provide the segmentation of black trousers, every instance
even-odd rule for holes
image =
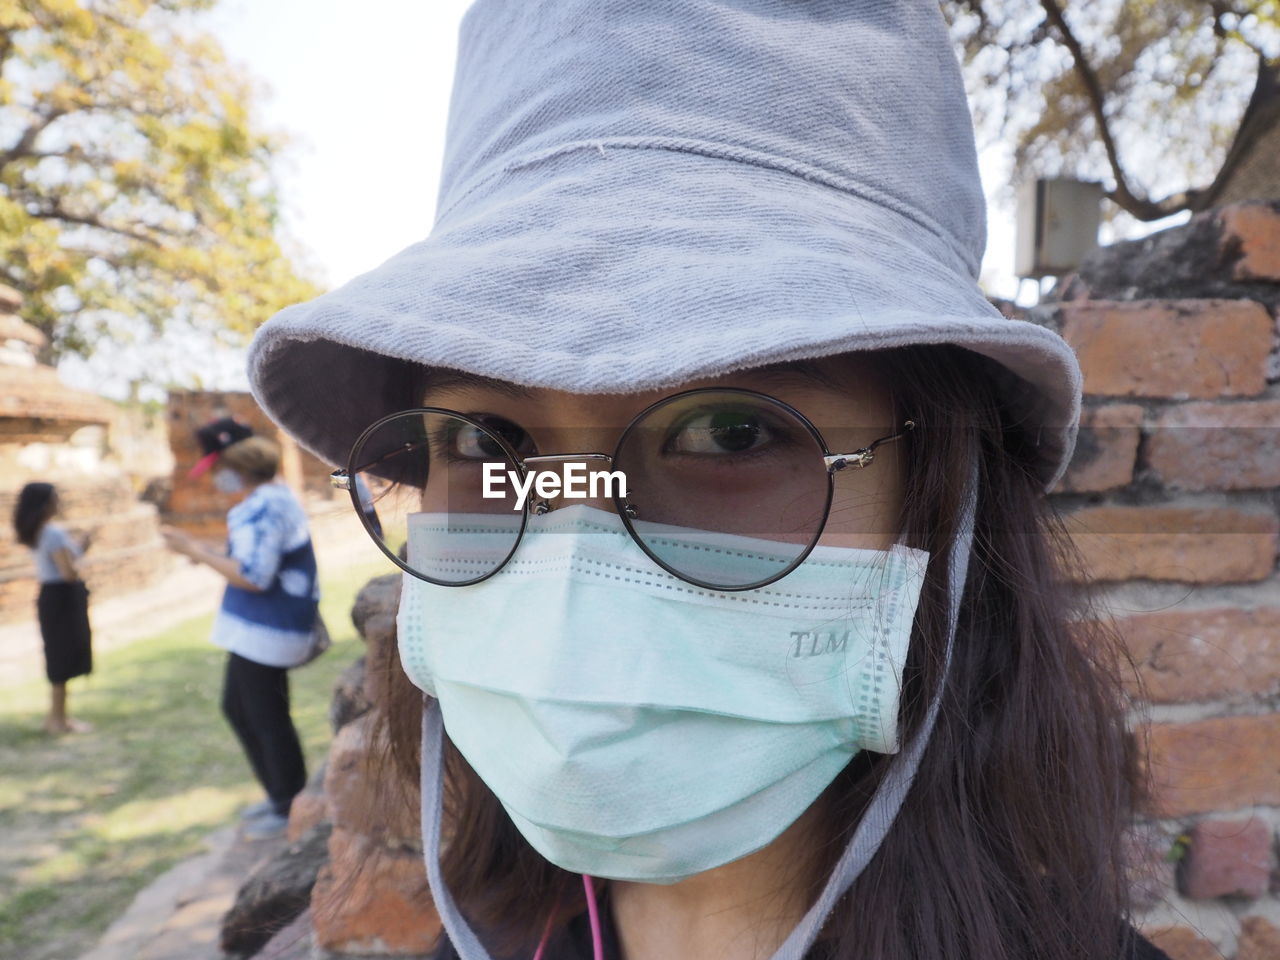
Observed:
[[[222,711],[242,744],[254,773],[278,813],[287,817],[293,797],[306,785],[305,761],[297,732],[291,720],[287,669],[262,665],[233,653],[227,659],[222,699]]]

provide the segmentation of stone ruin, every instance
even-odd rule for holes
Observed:
[[[85,579],[96,595],[127,592],[147,585],[159,578],[172,562],[160,539],[157,507],[139,500],[127,473],[105,456],[108,431],[121,415],[113,404],[93,394],[69,388],[62,383],[53,367],[39,361],[39,355],[48,342],[43,334],[16,316],[22,300],[15,290],[0,285],[0,516],[0,623],[32,618],[37,588],[30,551],[14,540],[10,519],[20,488],[29,481],[50,481],[58,487],[65,524],[77,533],[91,533],[93,542],[82,563]]]

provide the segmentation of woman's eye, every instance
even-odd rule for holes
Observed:
[[[775,440],[776,435],[764,417],[757,413],[737,410],[717,410],[693,414],[673,429],[664,447],[665,452],[692,455],[723,455],[750,452],[766,446]]]
[[[451,438],[450,454],[460,459],[475,460],[489,460],[505,458],[506,453],[490,434],[496,434],[505,441],[522,457],[536,453],[532,439],[523,428],[505,419],[494,417],[477,418],[491,433],[486,432],[470,424],[459,423]]]

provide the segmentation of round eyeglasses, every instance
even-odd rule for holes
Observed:
[[[880,445],[899,439],[915,428],[910,419],[895,433],[847,453],[832,453],[816,427],[794,407],[758,391],[713,387],[686,391],[659,400],[638,413],[623,430],[612,454],[589,452],[541,455],[524,429],[506,419],[426,406],[393,414],[370,425],[354,444],[345,470],[333,472],[331,483],[348,491],[367,531],[390,559],[410,574],[437,585],[464,586],[486,580],[504,567],[514,554],[533,517],[575,498],[613,504],[632,540],[662,569],[692,585],[722,591],[748,590],[775,582],[796,568],[815,547],[830,513],[837,471],[870,466]]]

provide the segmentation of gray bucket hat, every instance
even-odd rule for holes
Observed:
[[[464,18],[436,222],[430,236],[333,292],[282,310],[259,330],[250,350],[252,390],[266,411],[309,450],[339,465],[362,430],[383,415],[417,405],[411,372],[422,365],[446,367],[526,385],[584,393],[630,393],[780,361],[915,344],[951,343],[992,358],[1011,374],[1003,385],[1008,402],[1038,434],[1039,472],[1048,487],[1061,475],[1074,443],[1082,380],[1074,353],[1057,334],[1034,323],[1003,318],[975,283],[985,243],[985,210],[964,86],[944,21],[934,0],[478,0]]]

